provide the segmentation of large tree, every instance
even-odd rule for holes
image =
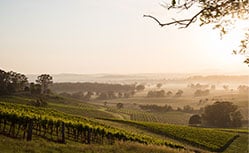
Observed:
[[[53,79],[52,76],[51,76],[48,74],[43,74],[39,76],[38,75],[36,82],[41,85],[41,90],[42,94],[48,93],[49,89],[48,91],[48,86],[52,84],[53,83]]]
[[[144,15],[144,17],[148,17],[154,20],[161,26],[176,25],[182,28],[187,28],[193,23],[198,20],[201,26],[209,24],[213,24],[214,28],[220,30],[220,34],[223,35],[227,33],[233,26],[236,22],[240,21],[244,21],[249,19],[249,0],[168,0],[168,3],[166,2],[162,4],[165,7],[170,10],[174,9],[181,10],[181,13],[187,12],[188,13],[192,11],[193,15],[189,18],[176,19],[174,18],[170,22],[163,23],[156,17],[152,15]],[[249,25],[246,31],[245,29],[245,37],[241,40],[239,48],[233,51],[234,54],[241,54],[245,56],[245,63],[249,65],[248,48],[249,50]]]
[[[240,127],[241,125],[242,116],[239,110],[238,111],[238,106],[233,104],[233,103],[224,101],[226,102],[217,102],[212,105],[209,105],[204,108],[204,112],[202,116],[203,122],[204,120],[204,125],[208,126],[221,127]]]

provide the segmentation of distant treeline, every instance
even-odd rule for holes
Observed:
[[[177,111],[188,113],[197,113],[201,110],[194,110],[194,108],[189,105],[182,106],[184,107],[182,108],[178,107],[177,109],[173,109],[173,107],[169,105],[165,104],[164,106],[161,106],[153,104],[148,104],[150,105],[139,105],[139,107],[143,110],[145,110],[151,112],[162,112]]]
[[[220,83],[224,82],[229,83],[247,83],[248,81],[248,75],[235,76],[219,75],[212,75],[208,76],[192,76],[186,79],[186,81],[197,82],[215,82]]]
[[[69,93],[80,92],[97,92],[97,93],[113,91],[118,92],[123,92],[134,91],[136,86],[134,85],[126,85],[116,84],[98,83],[94,83],[86,82],[84,83],[55,83],[52,85],[50,87],[51,90],[58,93],[65,92]]]

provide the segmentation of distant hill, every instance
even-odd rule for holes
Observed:
[[[210,83],[233,83],[248,84],[249,79],[249,75],[207,75],[185,74],[180,74],[175,73],[169,74],[144,73],[143,73],[141,74],[51,74],[53,77],[54,82],[60,83],[61,82],[89,82],[110,83],[120,83],[129,84],[137,82],[138,83],[159,83],[157,82],[166,83],[187,83],[191,82]],[[27,75],[27,76],[30,82],[34,82],[36,79],[38,75],[30,74]]]

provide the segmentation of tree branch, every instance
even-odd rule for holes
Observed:
[[[180,28],[187,28],[190,24],[194,22],[197,17],[205,10],[207,9],[205,8],[203,9],[193,16],[192,18],[188,19],[177,20],[173,19],[174,21],[166,23],[161,23],[156,17],[149,15],[143,15],[143,17],[146,17],[151,18],[157,22],[161,27],[174,24],[182,25],[184,26]]]

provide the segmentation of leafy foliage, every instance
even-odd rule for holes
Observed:
[[[43,74],[39,76],[38,75],[36,82],[41,86],[41,90],[43,94],[45,94],[49,93],[48,86],[52,84],[53,83],[52,79],[53,80],[52,76],[51,76],[48,74]]]
[[[233,104],[230,102],[217,102],[212,105],[209,105],[205,107],[202,117],[206,126],[223,127],[239,127],[242,125],[241,120],[242,120],[242,116],[239,110],[238,111],[238,106]]]
[[[9,72],[5,72],[5,71],[0,69],[0,95],[12,94],[18,92],[24,91],[27,86],[28,82],[28,80],[26,76],[20,73],[15,72],[11,71]]]

